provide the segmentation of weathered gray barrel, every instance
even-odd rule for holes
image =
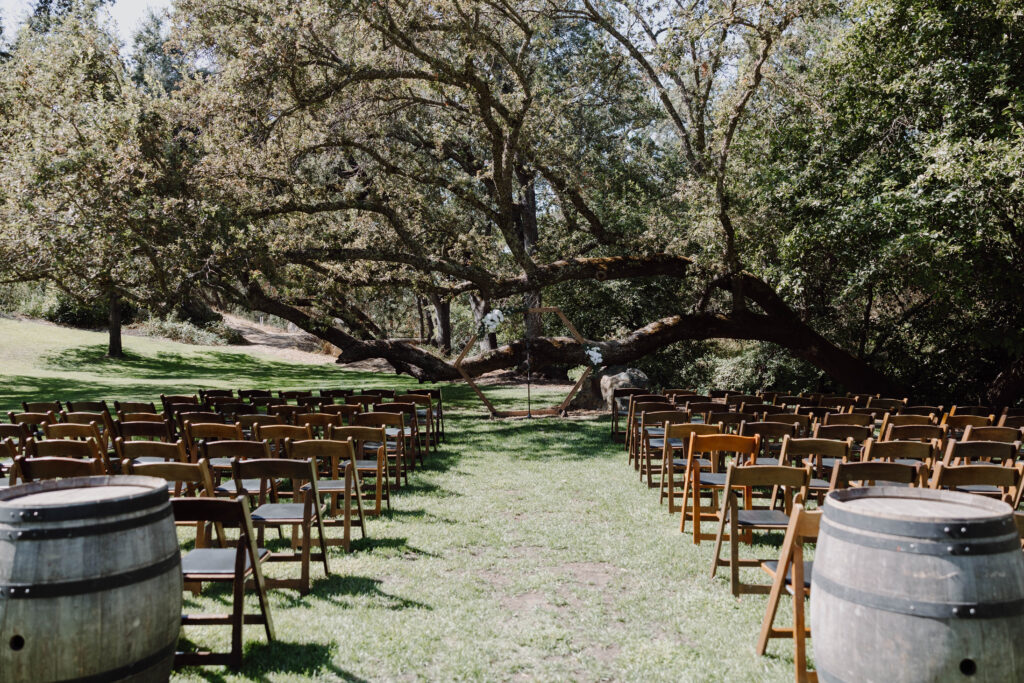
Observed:
[[[0,681],[164,681],[169,677],[180,630],[182,592],[180,555],[165,481],[149,477],[127,476],[111,477],[101,476],[37,482],[0,491]]]
[[[815,665],[821,681],[1024,681],[1024,557],[1009,505],[971,494],[907,488],[874,487],[832,492],[824,507],[812,575],[810,614]]]

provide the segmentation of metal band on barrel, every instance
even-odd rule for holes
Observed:
[[[0,598],[13,599],[43,599],[85,594],[122,588],[127,585],[139,583],[158,576],[180,565],[180,555],[177,550],[169,556],[150,565],[120,573],[72,581],[49,583],[0,585]]]
[[[861,533],[855,528],[837,526],[829,521],[827,517],[821,520],[822,529],[827,529],[828,536],[849,543],[875,549],[914,554],[936,556],[977,556],[1020,551],[1020,537],[1015,533],[998,537],[980,538],[972,541],[968,540],[929,541],[899,536],[880,536]]]

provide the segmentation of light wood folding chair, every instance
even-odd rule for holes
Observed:
[[[316,413],[301,413],[296,416],[296,420],[297,424],[306,426],[312,429],[314,438],[327,438],[327,433],[330,426],[342,426],[342,417],[337,414],[318,412]]]
[[[973,427],[969,425],[965,429],[962,438],[959,440],[963,442],[978,441],[995,441],[1009,443],[1024,441],[1024,431],[1019,428],[999,426]]]
[[[85,440],[91,439],[95,441],[101,452],[106,453],[108,449],[108,443],[99,426],[96,422],[90,422],[86,424],[70,423],[44,423],[43,428],[43,433],[47,440],[54,439]]]
[[[184,440],[178,440],[174,442],[158,441],[127,441],[118,437],[115,441],[115,450],[117,458],[122,463],[127,460],[134,464],[168,463],[167,462],[185,463],[189,462],[189,456]]]
[[[844,440],[816,438],[784,438],[780,457],[780,464],[788,466],[806,466],[811,468],[811,475],[807,487],[808,494],[814,493],[820,502],[823,497],[831,488],[831,473],[838,463],[848,462],[852,456],[854,443],[850,437]]]
[[[930,483],[931,488],[963,492],[1002,500],[1015,509],[1019,506],[1021,497],[1021,478],[1024,471],[1024,464],[1015,466],[1011,464],[1000,466],[978,465],[946,466],[940,462],[936,467]]]
[[[686,423],[665,425],[665,432],[662,438],[662,465],[660,502],[668,501],[669,514],[674,514],[682,509],[675,501],[685,492],[684,483],[688,460],[686,456],[690,434],[708,435],[721,433],[721,427],[717,425]],[[710,460],[698,459],[696,464],[710,472],[711,466]],[[683,457],[676,458],[675,453],[682,453]]]
[[[182,625],[231,625],[231,645],[229,653],[197,652],[179,652],[175,654],[175,667],[194,665],[226,665],[235,670],[242,665],[243,649],[243,624],[262,624],[269,640],[274,640],[275,636],[262,568],[262,563],[272,555],[268,550],[257,547],[247,501],[244,496],[234,500],[204,498],[174,498],[171,502],[176,522],[203,524],[212,523],[239,529],[239,538],[235,548],[197,548],[185,554],[182,559],[182,571],[185,584],[213,582],[232,583],[232,612],[227,614],[182,615]],[[244,594],[247,583],[251,583],[257,593],[259,613],[247,614],[244,610]]]
[[[740,567],[759,567],[762,561],[739,558],[740,533],[747,535],[754,530],[777,531],[788,528],[795,492],[806,496],[806,488],[811,475],[809,467],[800,468],[777,465],[747,465],[741,466],[731,463],[727,471],[721,507],[718,512],[718,528],[715,537],[714,559],[710,575],[714,578],[719,566],[728,566],[730,570],[730,586],[734,597],[746,593],[769,593],[768,585],[747,584],[740,581]],[[784,510],[780,511],[773,508],[753,509],[751,491],[756,487],[780,488],[783,492]],[[720,560],[721,545],[726,537],[730,542],[729,560]],[[736,488],[744,491],[745,505],[741,510],[737,499]],[[729,525],[729,535],[725,536],[726,523]]]
[[[203,443],[218,441],[238,441],[244,439],[244,434],[240,423],[227,424],[220,422],[199,422],[185,421],[183,428],[186,446],[189,452],[190,457],[194,462],[198,457]],[[230,470],[230,463],[216,463],[211,459],[211,465],[216,470]]]
[[[760,437],[762,451],[758,455],[758,461],[764,464],[782,464],[780,460],[781,447],[785,438],[794,438],[798,435],[799,425],[795,423],[789,424],[774,422],[745,421],[740,423],[739,436],[752,436],[756,434]]]
[[[133,441],[137,440],[171,442],[174,437],[171,424],[165,420],[161,419],[157,421],[127,421],[115,423],[115,432],[116,436],[115,444],[117,439],[124,441]]]
[[[59,414],[63,409],[61,401],[37,401],[35,402],[22,402],[22,406],[25,413],[50,413]]]
[[[261,545],[265,527],[292,526],[292,552],[272,553],[268,562],[300,562],[300,578],[266,578],[267,588],[291,588],[306,596],[310,590],[310,564],[314,561],[322,561],[325,577],[330,575],[327,548],[327,537],[324,527],[315,461],[311,459],[291,460],[275,458],[244,460],[236,459],[232,461],[232,474],[239,493],[247,495],[258,494],[256,506],[251,512],[252,523],[257,532],[257,542]],[[279,503],[274,480],[290,480],[295,490],[300,491],[304,483],[308,483],[310,487],[302,502]],[[317,532],[317,544],[320,549],[316,554],[311,551],[314,543],[312,529],[315,525]],[[247,484],[255,479],[260,482],[257,492],[247,488]]]
[[[806,601],[810,594],[813,562],[804,560],[804,545],[817,540],[822,510],[806,510],[802,504],[796,503],[793,507],[778,560],[761,562],[761,566],[773,579],[756,649],[757,654],[762,656],[766,653],[769,640],[773,638],[792,638],[794,645],[794,663],[797,683],[807,683],[818,680],[815,672],[808,669],[807,663],[806,640],[811,635],[806,618]],[[792,596],[793,620],[791,628],[775,628],[774,623],[784,590]]]
[[[196,464],[185,461],[170,461],[162,462],[133,460],[127,458],[122,461],[122,471],[128,474],[156,477],[167,481],[170,492],[176,497],[214,497],[214,486],[211,471],[206,460],[201,458]],[[195,548],[209,547],[210,529],[215,533],[218,547],[224,547],[227,539],[224,533],[223,526],[218,523],[175,521],[176,526],[195,527],[196,533]],[[198,594],[200,587],[197,583],[193,588],[193,592]]]
[[[1020,441],[1009,442],[972,440],[968,441],[957,441],[951,440],[947,445],[941,462],[947,467],[966,465],[1014,465],[1018,457],[1021,445]]]
[[[812,417],[806,414],[796,413],[789,411],[787,412],[773,414],[767,413],[762,416],[762,422],[777,422],[787,424],[799,424],[798,436],[804,436],[811,433]]]
[[[253,426],[253,439],[267,441],[270,446],[271,457],[284,458],[284,443],[285,439],[302,440],[314,439],[312,427],[306,423],[300,426],[294,425],[258,425]]]
[[[17,424],[0,424],[0,441],[6,440],[10,440],[15,455],[24,454],[27,442],[31,436],[31,432],[26,424],[15,423]]]
[[[362,407],[357,404],[336,404],[332,405],[323,406],[322,414],[336,415],[341,418],[343,425],[350,425],[354,424],[354,416],[362,412]]]
[[[922,462],[891,462],[883,460],[856,462],[838,462],[833,469],[829,490],[839,490],[848,488],[852,485],[866,486],[900,484],[912,487],[921,487],[926,484],[928,471]]]
[[[199,445],[199,457],[206,458],[212,470],[218,477],[227,472],[228,480],[215,485],[215,495],[235,497],[240,494],[237,485],[231,475],[234,459],[263,459],[271,457],[269,442],[264,441],[244,440],[221,440],[217,441],[202,441]],[[245,482],[247,490],[258,490],[260,483],[257,479]]]
[[[346,552],[351,552],[352,526],[358,527],[362,538],[367,538],[366,519],[364,513],[361,486],[358,472],[355,466],[356,459],[353,440],[317,440],[294,441],[288,438],[285,442],[285,450],[289,459],[311,459],[317,463],[320,472],[326,472],[327,476],[318,478],[318,489],[320,494],[330,498],[330,506],[328,516],[324,523],[325,527],[340,526],[343,531],[342,538],[327,538],[326,545],[341,545]],[[302,487],[303,496],[311,496],[311,484],[307,484]]]
[[[685,533],[685,524],[688,518],[693,522],[693,543],[699,545],[702,540],[714,540],[715,535],[704,533],[701,528],[701,521],[718,521],[718,492],[724,489],[727,474],[722,472],[721,460],[730,453],[738,464],[755,463],[760,447],[760,436],[744,437],[728,434],[698,435],[694,434],[689,439],[680,528],[680,533]],[[707,454],[712,472],[703,472],[701,454]],[[700,499],[706,490],[711,499],[711,506],[706,509]],[[692,508],[688,506],[692,497]]]

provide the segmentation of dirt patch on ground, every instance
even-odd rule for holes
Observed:
[[[502,606],[511,611],[519,613],[533,611],[550,606],[544,595],[538,591],[532,591],[513,596],[506,596],[501,599]]]
[[[618,567],[607,563],[595,562],[578,562],[561,565],[560,569],[572,577],[573,581],[578,584],[594,586],[601,589],[606,588],[621,571]]]

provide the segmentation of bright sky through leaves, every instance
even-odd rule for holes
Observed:
[[[130,47],[133,33],[141,21],[146,15],[148,9],[160,10],[171,7],[171,0],[116,0],[108,10],[116,23],[118,27],[119,36],[126,46]],[[35,4],[34,0],[0,0],[0,18],[8,38],[28,15]]]

